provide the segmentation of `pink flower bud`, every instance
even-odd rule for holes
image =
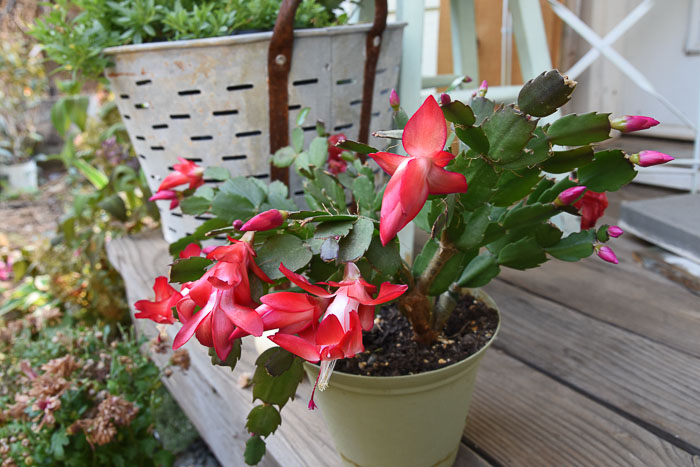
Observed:
[[[240,228],[245,224],[239,219],[237,219],[233,221],[232,225],[234,229],[238,230],[242,229]]]
[[[662,164],[674,160],[674,158],[666,154],[659,152],[646,150],[629,156],[629,160],[635,164],[643,167],[647,167]]]
[[[477,95],[484,98],[488,90],[488,82],[485,80],[483,80],[477,91]]]
[[[584,192],[587,188],[584,186],[576,186],[567,189],[561,192],[557,197],[554,202],[555,206],[560,206],[569,205],[575,202]]]
[[[616,226],[610,226],[607,231],[609,236],[615,238],[620,237],[624,232],[620,227]]]
[[[160,190],[154,194],[149,198],[149,201],[164,200],[170,200],[171,202],[169,208],[171,210],[175,208],[179,205],[180,200],[182,196],[179,192],[172,190],[166,190]]]
[[[659,122],[651,117],[641,116],[630,116],[628,115],[611,120],[611,127],[624,133],[626,133],[648,129],[659,124]]]
[[[618,264],[618,260],[614,252],[609,247],[605,246],[600,246],[596,248],[596,254],[603,260],[614,264]]]
[[[275,209],[271,209],[255,216],[245,223],[240,229],[242,231],[264,231],[276,228],[282,225],[287,218],[288,212]]]
[[[442,93],[440,96],[440,101],[441,105],[445,106],[450,104],[451,102],[451,97],[446,93]]]
[[[389,101],[391,107],[394,111],[398,111],[400,106],[400,102],[399,97],[395,89],[392,89],[390,94]]]

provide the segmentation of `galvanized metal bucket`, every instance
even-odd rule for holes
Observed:
[[[218,166],[228,168],[233,174],[268,179],[270,161],[267,54],[272,32],[216,38],[113,47],[104,51],[114,59],[114,67],[106,71],[132,143],[152,190],[156,190],[162,179],[169,174],[178,157],[185,157],[203,166]],[[288,82],[290,127],[294,125],[296,114],[304,107],[311,108],[304,127],[307,143],[315,136],[315,121],[322,120],[330,133],[343,133],[350,139],[358,139],[364,79],[365,43],[371,24],[356,25],[295,31],[292,61]],[[370,129],[390,129],[392,112],[388,100],[390,90],[397,84],[403,24],[389,24],[383,34],[376,70]],[[159,201],[164,237],[169,243],[191,233],[208,217],[183,215],[179,209],[169,210],[167,201]],[[292,177],[290,191],[299,193],[301,183]]]

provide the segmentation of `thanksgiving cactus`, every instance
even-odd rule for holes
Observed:
[[[252,396],[263,403],[252,410],[246,425],[252,436],[246,449],[246,462],[257,463],[265,451],[264,439],[281,424],[279,411],[293,395],[302,376],[301,359],[322,363],[315,390],[327,387],[336,361],[363,352],[362,333],[373,328],[376,306],[397,299],[400,311],[411,322],[416,342],[427,346],[435,341],[460,299],[459,289],[483,287],[505,268],[524,270],[537,267],[552,258],[574,262],[596,253],[603,261],[618,262],[607,242],[623,233],[617,226],[593,227],[607,205],[604,192],[616,191],[636,177],[636,167],[669,161],[672,157],[647,150],[633,156],[616,149],[597,150],[595,144],[611,138],[611,130],[635,131],[658,123],[647,117],[628,116],[611,119],[609,113],[570,114],[543,125],[539,119],[553,114],[569,100],[576,83],[551,70],[524,84],[515,105],[499,105],[485,97],[489,86],[482,82],[469,105],[442,95],[439,103],[430,96],[409,120],[394,91],[390,96],[396,129],[375,132],[389,142],[385,151],[326,132],[322,123],[317,123],[318,135],[305,150],[303,129],[295,127],[291,136],[292,146],[278,150],[271,160],[279,167],[292,167],[303,180],[303,200],[289,196],[287,186],[277,181],[267,184],[255,178],[235,177],[215,166],[203,170],[184,160],[164,182],[161,199],[179,200],[184,214],[211,216],[198,230],[169,247],[175,259],[170,272],[170,282],[180,284],[179,292],[158,278],[155,303],[138,302],[139,316],[161,323],[174,322],[173,305],[182,326],[173,343],[177,349],[193,336],[210,349],[214,363],[234,366],[240,355],[242,336],[267,334],[279,346],[258,357]],[[397,233],[411,222],[429,233],[429,239],[411,262],[401,255]],[[565,235],[550,219],[563,212],[583,216],[581,231]],[[227,245],[201,249],[201,242],[211,238],[229,241]],[[217,187],[201,184],[203,179],[220,181]],[[398,153],[400,143],[406,155]]]

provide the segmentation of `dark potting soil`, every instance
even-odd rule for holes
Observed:
[[[395,376],[415,374],[441,368],[462,360],[474,354],[490,340],[498,325],[497,311],[468,295],[459,304],[448,320],[444,329],[437,341],[430,346],[421,346],[412,339],[413,333],[409,321],[400,313],[396,304],[382,308],[375,319],[375,325],[371,331],[364,333],[365,351],[353,358],[338,360],[334,370],[357,375],[376,376]]]

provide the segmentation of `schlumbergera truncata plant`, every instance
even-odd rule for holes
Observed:
[[[180,284],[179,290],[169,285],[166,276],[155,280],[156,301],[138,301],[136,317],[163,323],[182,323],[172,346],[177,349],[194,336],[211,351],[213,363],[234,366],[241,353],[241,337],[264,335],[279,346],[260,355],[253,381],[253,397],[262,401],[248,416],[247,427],[252,436],[247,445],[246,462],[256,463],[265,451],[263,438],[274,432],[281,422],[279,411],[292,396],[302,378],[302,360],[321,364],[314,390],[325,390],[337,361],[367,354],[362,336],[374,328],[378,306],[397,300],[393,306],[411,323],[414,344],[431,352],[436,343],[460,345],[460,339],[447,339],[443,331],[461,302],[463,289],[483,287],[505,267],[523,270],[538,266],[551,258],[574,262],[595,253],[606,262],[618,262],[607,242],[623,233],[617,226],[593,227],[607,203],[604,192],[619,190],[637,175],[636,167],[668,162],[672,157],[651,151],[628,155],[619,150],[596,150],[595,144],[610,138],[611,130],[636,131],[657,124],[652,118],[632,116],[613,118],[604,113],[572,114],[538,126],[539,119],[552,114],[569,100],[576,83],[551,70],[524,84],[516,105],[499,105],[485,97],[487,88],[484,82],[468,105],[442,94],[439,103],[430,96],[409,120],[393,92],[390,99],[397,129],[374,133],[389,139],[388,153],[337,135],[329,136],[319,121],[317,138],[304,150],[300,128],[292,132],[293,145],[276,152],[272,162],[281,167],[292,166],[304,179],[306,209],[297,208],[281,182],[265,184],[254,178],[233,177],[217,167],[200,168],[185,159],[163,183],[157,196],[174,200],[186,213],[215,216],[190,236],[170,245],[175,258],[168,281]],[[397,233],[412,221],[431,236],[411,265],[400,256]],[[566,235],[549,220],[559,213],[582,214],[582,231]],[[227,234],[230,244],[201,248],[203,239]],[[217,178],[223,182],[216,188],[201,186],[202,178]],[[393,153],[400,138],[407,156]],[[372,356],[359,368],[371,369]],[[372,160],[390,177],[374,170]],[[461,329],[475,325],[466,318]],[[440,358],[438,368],[452,364]],[[312,391],[308,408],[315,408]],[[459,154],[449,151],[459,145]]]

